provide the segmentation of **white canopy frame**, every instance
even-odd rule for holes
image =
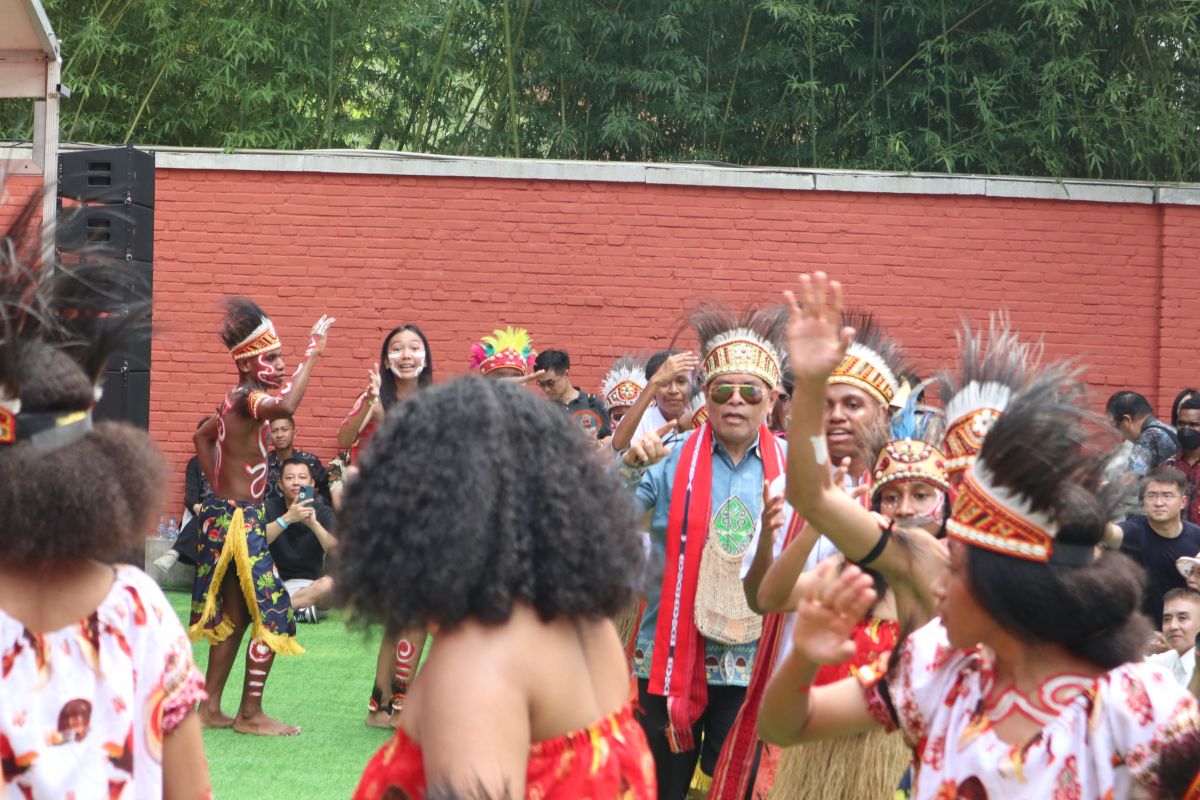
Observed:
[[[26,98],[34,100],[32,158],[14,159],[4,164],[6,174],[41,174],[43,178],[42,218],[44,223],[52,223],[56,215],[56,196],[54,185],[57,178],[57,165],[59,145],[59,102],[61,90],[61,56],[58,41],[39,0],[0,0],[0,98]]]

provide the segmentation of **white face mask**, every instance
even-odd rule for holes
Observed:
[[[399,366],[399,362],[406,354],[402,351],[400,352],[393,352],[388,354],[389,370],[397,377],[404,378],[408,376],[403,375]],[[422,351],[409,354],[417,372],[415,376],[419,376],[423,372],[425,365],[425,353],[422,349]]]

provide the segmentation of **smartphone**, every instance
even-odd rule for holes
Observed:
[[[314,498],[314,486],[304,486],[300,488],[299,499],[300,501],[311,500]]]

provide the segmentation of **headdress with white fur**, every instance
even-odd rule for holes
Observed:
[[[700,342],[703,355],[701,380],[705,386],[714,379],[726,374],[747,374],[760,378],[771,388],[778,386],[781,379],[780,342],[787,317],[779,313],[750,309],[739,315],[724,307],[709,305],[696,309],[688,319]]]
[[[602,382],[602,395],[606,410],[631,406],[635,403],[647,384],[644,361],[633,356],[625,355],[617,359]]]
[[[910,371],[905,353],[895,341],[891,340],[872,314],[864,311],[847,311],[843,313],[842,325],[855,328],[855,339],[850,345],[842,362],[829,377],[828,383],[849,385],[864,391],[884,407],[890,404]]]
[[[1098,460],[1088,454],[1091,416],[1084,407],[1076,372],[1061,364],[1032,379],[1027,386],[1013,395],[982,445],[976,460],[966,468],[947,528],[949,535],[971,546],[1030,561],[1071,566],[1087,565],[1093,561],[1093,544],[1060,543],[1055,538],[1068,520],[1058,519],[1065,492],[1098,482]]]
[[[1024,386],[1041,358],[1042,344],[1022,343],[1005,313],[1001,312],[990,316],[985,342],[983,330],[973,330],[966,320],[956,336],[960,350],[960,370],[956,373],[942,373],[938,378],[941,385],[946,427],[944,450],[947,456],[947,468],[952,477],[960,475],[979,452],[988,433],[1009,404],[1014,394]]]

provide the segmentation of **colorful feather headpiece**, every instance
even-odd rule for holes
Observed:
[[[848,311],[843,314],[843,325],[855,328],[855,339],[848,348],[845,358],[828,379],[828,383],[849,385],[864,391],[884,407],[890,405],[900,387],[900,377],[908,373],[907,359],[901,347],[888,337],[873,315],[864,311]]]
[[[635,403],[647,384],[644,362],[632,356],[625,355],[615,361],[612,368],[604,378],[602,386],[603,401],[607,410],[630,407]]]
[[[523,375],[528,375],[532,370],[536,354],[533,348],[531,337],[526,329],[509,327],[502,329],[495,329],[492,335],[482,337],[481,341],[472,346],[471,369],[477,369],[483,375],[504,368],[516,369]]]

